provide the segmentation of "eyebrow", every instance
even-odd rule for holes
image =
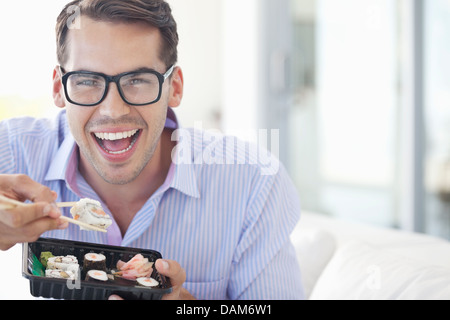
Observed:
[[[118,74],[112,75],[109,76],[116,76],[124,74],[129,74],[145,72],[155,72],[159,73],[160,72],[152,68],[145,67],[141,67],[133,70],[123,72]],[[71,72],[90,72],[108,76],[108,74],[100,72],[83,69],[79,69]],[[65,72],[64,68],[63,71],[64,72]]]
[[[139,69],[128,71],[120,74],[125,74],[123,73],[129,74],[145,72],[155,72],[159,73],[160,72],[152,68],[144,67],[140,67],[142,68],[137,68]]]
[[[132,70],[124,73],[142,72],[153,71],[151,72],[156,72],[160,73],[158,71],[152,68],[144,67],[140,67],[142,68],[139,68],[135,70]]]

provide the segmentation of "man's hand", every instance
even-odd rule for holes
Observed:
[[[177,262],[170,260],[166,260],[158,259],[155,263],[155,267],[160,274],[165,276],[170,279],[172,285],[173,291],[169,294],[163,296],[161,300],[196,300],[187,290],[182,287],[186,279],[186,275],[185,271]],[[108,300],[123,300],[122,298],[116,295],[111,295]]]
[[[59,210],[54,203],[57,197],[56,193],[52,191],[48,188],[34,181],[26,175],[0,175],[0,193],[5,196],[12,199],[23,202],[30,199],[33,203],[17,207],[13,209],[0,210],[0,250],[7,250],[16,244],[19,243],[36,241],[42,233],[50,230],[67,228],[68,224],[58,219],[61,214]]]
[[[186,275],[185,271],[176,261],[170,260],[166,260],[158,259],[155,263],[155,267],[160,274],[165,276],[170,279],[172,285],[173,291],[169,294],[163,296],[162,300],[196,300],[187,290],[182,287],[186,279]]]

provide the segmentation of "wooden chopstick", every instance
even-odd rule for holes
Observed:
[[[13,209],[17,207],[17,206],[26,205],[25,203],[9,198],[0,194],[0,208],[5,209]],[[60,202],[55,204],[61,208],[67,207],[71,207],[75,206],[78,202]]]
[[[78,203],[76,202],[59,202],[55,204],[60,208],[71,207],[72,207],[76,205]]]
[[[11,210],[16,208],[18,206],[11,204],[2,203],[1,205],[0,203],[0,210]]]
[[[25,204],[25,203],[9,198],[0,194],[0,209],[5,210],[9,210],[14,209],[18,206],[26,205]]]
[[[13,209],[17,207],[18,206],[26,205],[25,203],[9,198],[0,194],[0,208],[5,209]],[[61,208],[67,207],[71,207],[75,206],[78,202],[60,202],[55,204]]]
[[[95,231],[102,232],[106,233],[108,231],[105,229],[103,229],[86,223],[76,220],[69,218],[65,216],[61,216],[60,219],[66,221],[70,223],[75,224],[89,230]]]
[[[16,208],[19,206],[23,206],[28,205],[24,203],[4,196],[0,194],[0,210],[11,210]],[[70,218],[62,215],[60,219],[64,220],[70,223],[78,225],[86,229],[94,231],[102,232],[106,233],[107,231],[108,230],[104,229],[79,221]],[[63,207],[72,207],[78,202],[59,202],[61,203],[56,203],[57,206],[62,208]]]

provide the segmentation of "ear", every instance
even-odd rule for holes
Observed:
[[[58,66],[54,68],[53,73],[53,98],[55,105],[59,108],[64,108],[65,106],[65,98],[64,89],[62,83],[62,77],[61,72],[59,66]]]
[[[183,75],[182,71],[180,67],[176,67],[173,72],[170,82],[170,91],[169,95],[168,106],[174,108],[178,107],[181,103],[182,98],[183,96],[184,82]]]

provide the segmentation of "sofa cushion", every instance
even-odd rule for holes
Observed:
[[[291,239],[296,251],[297,258],[299,262],[304,288],[306,299],[310,296],[313,288],[320,275],[333,255],[336,247],[336,242],[333,236],[329,232],[313,228],[307,228],[292,234]]]
[[[379,300],[393,299],[406,300],[450,299],[450,268],[439,266],[435,266],[420,260],[411,259],[378,247],[358,241],[347,243],[338,249],[318,280],[310,296],[311,300],[331,300],[336,299],[347,300],[351,299],[364,300],[370,299]]]

